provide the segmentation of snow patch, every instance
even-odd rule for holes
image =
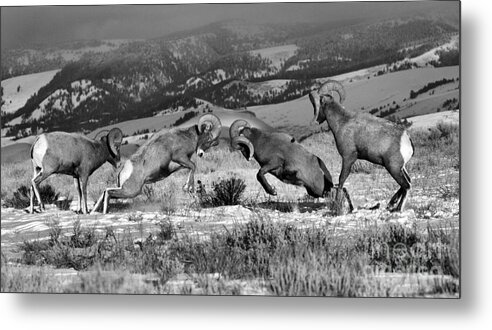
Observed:
[[[49,83],[60,70],[55,70],[47,71],[43,72],[14,77],[2,81],[1,85],[3,89],[3,94],[2,98],[5,102],[1,107],[1,111],[7,113],[12,113],[23,107],[28,99],[42,87]]]
[[[459,111],[455,111],[451,110],[452,111],[445,111],[434,113],[418,116],[407,118],[408,121],[412,122],[411,128],[428,128],[436,126],[440,122],[446,123],[450,123],[459,124]]]

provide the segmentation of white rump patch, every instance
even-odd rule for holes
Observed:
[[[48,148],[48,142],[46,137],[47,136],[43,134],[38,137],[33,147],[32,154],[32,159],[34,166],[38,167],[43,168],[42,163],[44,157]]]
[[[119,187],[122,187],[123,185],[128,179],[131,175],[133,171],[133,166],[130,160],[127,160],[124,165],[122,169],[119,174]]]
[[[400,144],[400,151],[403,158],[405,164],[409,161],[412,156],[414,151],[412,145],[412,144],[408,135],[407,132],[404,132],[401,137]]]

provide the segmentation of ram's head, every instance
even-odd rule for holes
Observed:
[[[231,145],[234,150],[240,150],[246,159],[251,160],[254,154],[254,147],[249,138],[251,131],[251,125],[247,121],[242,119],[238,119],[230,126],[229,133],[231,141]]]
[[[199,157],[202,157],[205,151],[214,146],[218,145],[221,129],[221,123],[218,117],[212,114],[207,114],[200,117],[198,122],[197,127],[199,133],[198,138],[197,148],[196,152]]]

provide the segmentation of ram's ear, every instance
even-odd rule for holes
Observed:
[[[112,128],[107,135],[107,140],[108,146],[113,155],[119,158],[119,149],[121,145],[123,139],[123,135],[122,131],[118,128]]]
[[[329,95],[321,95],[320,99],[320,103],[322,104],[326,104],[333,103],[334,99],[333,96],[328,94]]]

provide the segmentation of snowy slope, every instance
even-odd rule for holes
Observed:
[[[4,93],[2,97],[5,102],[1,107],[1,111],[7,113],[12,113],[24,106],[27,100],[42,87],[49,83],[59,70],[49,71],[14,77],[2,81],[1,84]],[[19,93],[17,90],[20,85]]]

